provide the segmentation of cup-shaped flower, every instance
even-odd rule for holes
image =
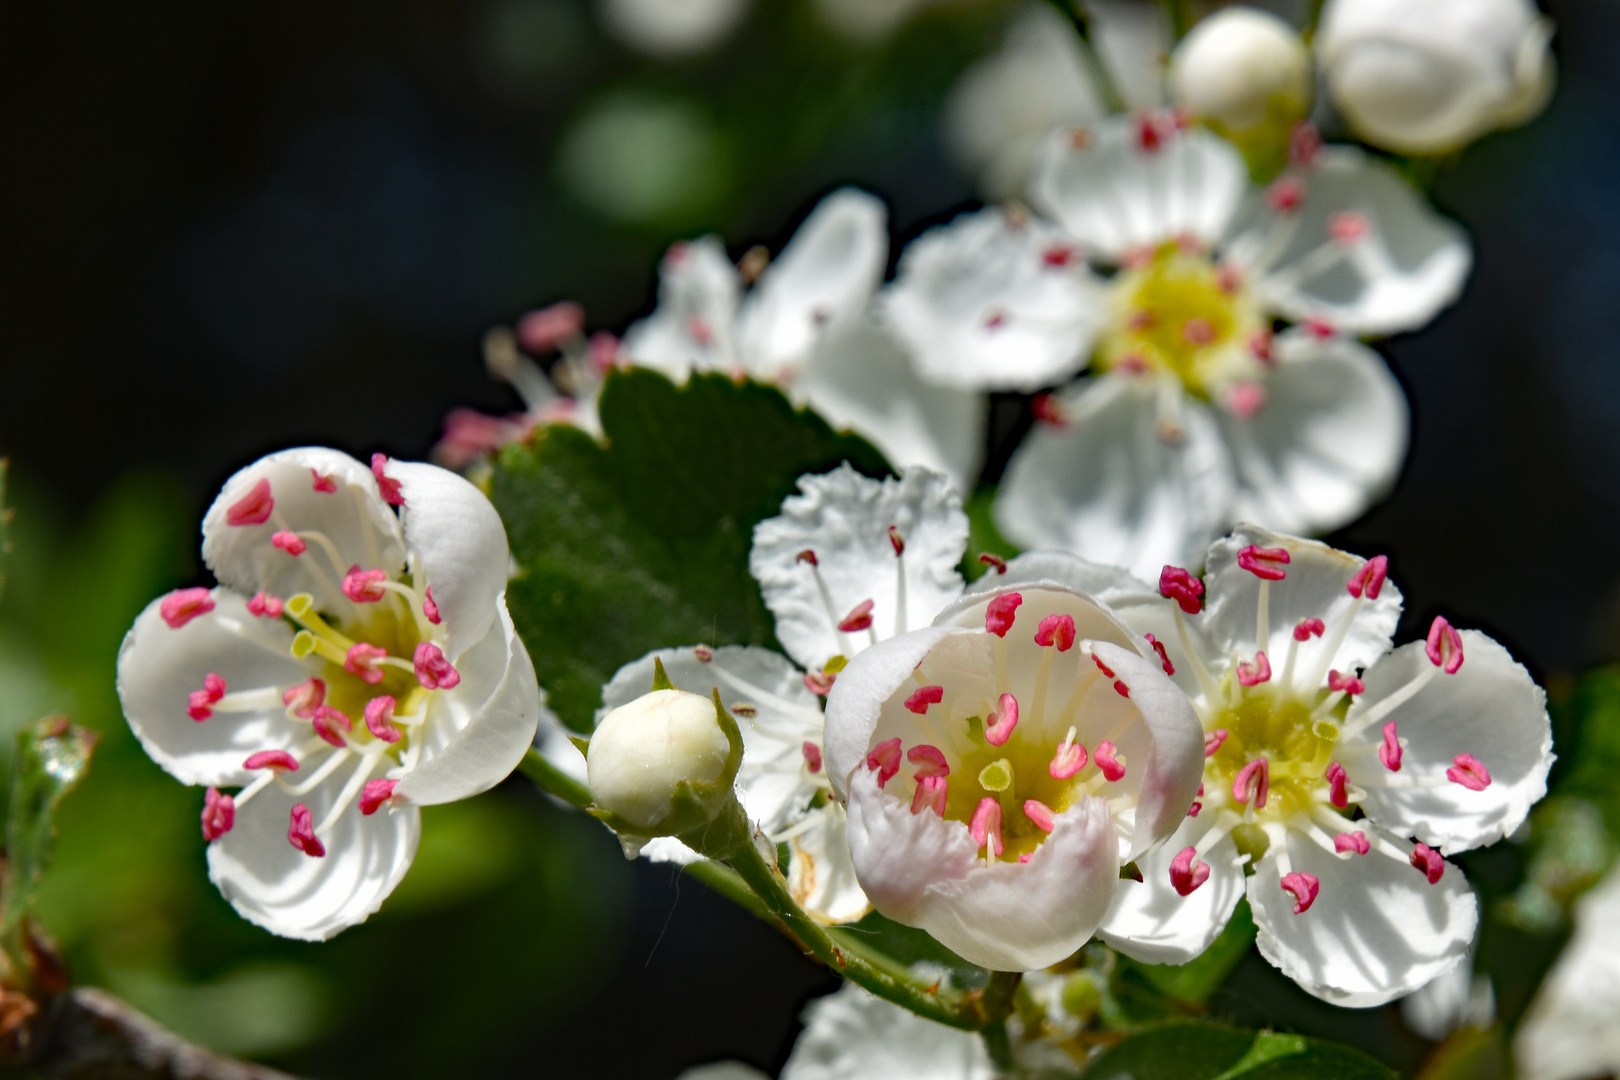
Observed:
[[[202,816],[211,878],[242,916],[282,936],[321,940],[367,918],[397,884],[412,861],[419,833],[419,807],[464,798],[494,786],[516,766],[533,738],[545,702],[503,599],[509,558],[504,528],[485,496],[457,475],[433,466],[375,458],[370,468],[335,450],[308,448],[273,453],[232,476],[203,520],[203,556],[221,585],[178,590],[149,604],[126,637],[118,659],[118,690],[128,722],[148,753],[178,780],[210,788]]]
[[[826,769],[835,794],[848,803],[850,849],[859,881],[876,908],[891,918],[923,929],[973,963],[1005,971],[1049,966],[1072,953],[1094,933],[1113,899],[1120,868],[1175,830],[1194,794],[1202,765],[1202,733],[1186,697],[1161,671],[1156,654],[1095,599],[1053,583],[969,596],[943,611],[932,626],[877,643],[856,656],[839,676],[827,704]]]

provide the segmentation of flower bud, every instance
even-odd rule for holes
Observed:
[[[616,830],[640,836],[673,835],[709,822],[734,796],[731,789],[741,757],[736,725],[715,700],[668,687],[656,690],[614,710],[604,718],[591,738],[587,755],[588,781],[596,807]]]
[[[1175,99],[1215,130],[1239,146],[1256,172],[1269,173],[1281,166],[1290,132],[1306,115],[1311,103],[1312,76],[1309,56],[1301,38],[1287,22],[1268,12],[1238,6],[1222,9],[1198,23],[1177,47],[1171,62],[1170,79]]]
[[[1336,106],[1362,138],[1379,147],[1403,153],[1436,153],[1454,149],[1491,130],[1523,122],[1541,110],[1551,94],[1555,67],[1548,48],[1552,25],[1529,0],[1327,0],[1315,42],[1317,58]]]

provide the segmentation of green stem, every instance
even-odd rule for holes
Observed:
[[[1111,113],[1126,112],[1126,105],[1110,70],[1093,44],[1087,18],[1079,5],[1079,0],[1050,0],[1069,21],[1076,30],[1083,59],[1089,70],[1094,85],[1105,109]]]
[[[538,785],[541,789],[574,806],[584,809],[593,804],[588,787],[565,773],[545,758],[536,750],[531,748],[519,764],[518,770]]]
[[[786,930],[765,903],[753,892],[736,872],[724,864],[706,859],[683,866],[683,871],[716,892],[730,900],[759,918]]]

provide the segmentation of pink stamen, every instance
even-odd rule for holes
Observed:
[[[312,815],[306,804],[298,803],[291,811],[288,839],[292,846],[313,857],[323,857],[326,852],[324,844],[314,835]]]
[[[1203,808],[1202,803],[1198,801],[1194,801],[1190,805],[1186,816],[1196,818]]]
[[[385,649],[363,642],[358,642],[351,646],[346,654],[343,667],[347,672],[357,675],[368,684],[375,685],[383,681],[384,673],[380,660],[388,655]]]
[[[986,612],[986,631],[1003,638],[1014,624],[1016,610],[1024,601],[1020,593],[1012,592],[995,597],[989,602]]]
[[[1113,684],[1114,689],[1121,697],[1130,698],[1130,691],[1128,686],[1121,680],[1116,680]]]
[[[386,477],[384,470],[389,460],[385,454],[374,453],[371,458],[371,468],[379,489],[379,493],[384,502],[393,506],[404,506],[404,501],[400,481]]]
[[[1360,567],[1347,584],[1347,590],[1352,597],[1377,600],[1387,576],[1388,558],[1382,554],[1368,560]]]
[[[1187,614],[1198,614],[1202,609],[1202,596],[1205,590],[1202,581],[1194,577],[1184,569],[1168,565],[1162,570],[1159,582],[1159,590],[1162,596],[1177,602],[1183,612]]]
[[[1458,631],[1442,616],[1437,616],[1431,625],[1426,641],[1426,653],[1431,662],[1449,675],[1454,674],[1460,669],[1464,660],[1463,645]]]
[[[214,610],[215,602],[209,589],[196,587],[176,590],[165,597],[160,606],[160,615],[170,628],[179,629],[195,618],[206,614]]]
[[[1091,657],[1095,665],[1103,675],[1111,679],[1116,677],[1115,671],[1110,667],[1095,653],[1090,653]]]
[[[694,647],[693,652],[694,656],[699,662],[707,664],[712,661],[714,654],[712,649],[705,645],[699,645]]]
[[[518,320],[515,329],[519,344],[530,353],[543,354],[558,350],[563,343],[580,334],[584,328],[585,314],[583,307],[577,302],[566,300],[525,314]]]
[[[1315,165],[1325,146],[1325,142],[1316,126],[1305,120],[1296,125],[1290,135],[1289,146],[1289,161],[1297,166],[1309,168]]]
[[[352,721],[345,713],[331,706],[321,705],[315,709],[312,719],[313,730],[322,739],[334,747],[343,748],[347,745],[344,734],[352,731]]]
[[[1041,620],[1034,638],[1037,645],[1044,647],[1056,646],[1058,652],[1065,652],[1073,646],[1076,632],[1073,618],[1066,614],[1057,614],[1047,616]]]
[[[1337,334],[1337,330],[1333,323],[1325,318],[1318,316],[1306,318],[1300,325],[1305,331],[1318,340],[1324,341],[1332,338]]]
[[[1007,571],[1007,563],[1005,559],[997,555],[988,552],[979,554],[978,561],[987,566],[995,569],[998,574],[1005,574]]]
[[[1145,639],[1157,653],[1160,659],[1162,668],[1167,676],[1175,675],[1175,668],[1168,656],[1166,648],[1152,633],[1144,634]]]
[[[1370,843],[1364,832],[1357,831],[1353,832],[1339,832],[1334,839],[1336,853],[1352,852],[1361,855],[1367,855],[1370,850]]]
[[[1403,751],[1397,736],[1397,724],[1396,720],[1390,720],[1382,727],[1382,742],[1378,751],[1378,756],[1382,764],[1391,772],[1398,772],[1401,767]]]
[[[797,554],[795,558],[795,562],[807,563],[813,567],[819,566],[819,561],[813,549],[805,549]]]
[[[836,680],[836,673],[828,673],[824,671],[817,671],[804,674],[804,685],[814,694],[825,697],[829,693]]]
[[[246,606],[249,613],[257,617],[280,618],[285,603],[279,598],[268,594],[261,590],[254,595],[248,602]]]
[[[391,744],[401,739],[401,731],[392,721],[393,714],[398,702],[392,695],[380,695],[369,700],[364,708],[364,721],[368,730],[378,739]]]
[[[1259,651],[1252,662],[1240,662],[1236,667],[1236,679],[1242,687],[1252,687],[1269,681],[1272,676],[1272,670],[1268,657],[1264,651]]]
[[[208,720],[213,714],[212,706],[220,701],[227,689],[226,681],[216,673],[210,673],[204,677],[202,690],[189,692],[187,712],[191,719],[200,722]]]
[[[1204,884],[1209,878],[1211,870],[1208,864],[1196,859],[1196,848],[1189,845],[1181,850],[1172,860],[1169,870],[1169,877],[1175,891],[1182,896],[1187,896]]]
[[[392,798],[394,790],[398,783],[397,780],[380,778],[367,781],[363,787],[358,802],[359,808],[363,816],[368,816],[376,812],[381,806]]]
[[[1273,350],[1274,336],[1272,331],[1268,328],[1262,328],[1251,333],[1248,340],[1248,344],[1250,351],[1258,362],[1267,367],[1274,366],[1274,357]]]
[[[1239,266],[1231,262],[1222,262],[1216,269],[1215,277],[1217,288],[1225,294],[1232,295],[1236,293],[1244,286],[1244,273]]]
[[[313,491],[320,493],[334,493],[337,489],[336,476],[320,474],[315,468],[311,467],[310,471],[313,481]]]
[[[904,704],[906,709],[918,715],[926,714],[928,707],[932,704],[937,704],[942,701],[944,692],[942,686],[925,686],[912,693],[906,700]]]
[[[985,739],[990,745],[998,747],[1004,745],[1011,736],[1019,720],[1019,705],[1013,694],[1005,693],[999,697],[999,708],[992,714],[991,723],[985,728]]]
[[[708,347],[713,341],[713,331],[707,322],[699,317],[694,316],[689,320],[687,328],[688,335],[701,347]]]
[[[234,826],[235,804],[232,795],[222,794],[217,788],[209,787],[205,794],[205,803],[201,816],[202,835],[206,841],[212,842],[231,830]]]
[[[1337,670],[1329,670],[1328,685],[1330,692],[1343,692],[1350,695],[1359,695],[1363,693],[1365,688],[1362,680],[1354,676],[1341,675]]]
[[[1461,753],[1454,758],[1453,767],[1446,770],[1447,778],[1473,791],[1482,791],[1491,784],[1491,776],[1485,765],[1468,753]]]
[[[446,660],[439,646],[430,642],[420,642],[416,647],[413,659],[415,673],[421,685],[429,690],[452,689],[460,683],[461,677],[455,668]]]
[[[1445,869],[1445,862],[1439,853],[1422,842],[1417,842],[1409,860],[1413,867],[1423,871],[1430,885],[1437,884],[1441,879]]]
[[[1019,855],[1017,860],[1019,864],[1025,864],[1029,862],[1033,856],[1034,852],[1027,852]]]
[[[1250,380],[1237,380],[1227,385],[1223,395],[1226,406],[1233,415],[1244,420],[1251,420],[1262,411],[1268,400],[1268,391],[1263,384]]]
[[[1327,226],[1329,234],[1335,242],[1346,245],[1355,243],[1363,239],[1370,233],[1371,227],[1369,220],[1363,213],[1344,211],[1330,215]]]
[[[994,330],[998,329],[1005,324],[1006,320],[1005,314],[1000,312],[991,312],[985,319],[984,324],[984,328],[988,330]]]
[[[1142,152],[1151,154],[1159,151],[1162,147],[1167,133],[1161,130],[1161,126],[1159,120],[1151,114],[1144,114],[1138,118],[1136,134],[1138,147]]]
[[[1094,751],[1093,758],[1106,780],[1110,782],[1117,782],[1125,776],[1126,770],[1126,765],[1116,758],[1117,748],[1112,742],[1105,740],[1098,744]]]
[[[617,336],[607,331],[597,331],[590,336],[587,348],[587,361],[593,371],[599,376],[604,376],[618,363],[621,352],[621,342]]]
[[[1324,778],[1330,783],[1330,804],[1340,809],[1347,809],[1349,804],[1348,783],[1348,777],[1346,771],[1338,761],[1331,762],[1324,773]]]
[[[802,744],[802,751],[808,772],[812,774],[819,774],[823,767],[823,756],[821,747],[812,741],[805,740]]]
[[[944,817],[948,800],[948,780],[945,776],[919,775],[916,776],[916,784],[911,805],[911,814],[916,815],[926,808],[932,810],[940,817]]]
[[[916,766],[914,775],[918,777],[941,777],[949,775],[950,769],[946,758],[941,750],[931,744],[917,744],[906,753],[907,760]]]
[[[1114,364],[1111,370],[1127,376],[1143,376],[1149,371],[1149,367],[1145,359],[1139,353],[1132,353],[1118,359]]]
[[[274,503],[268,478],[261,477],[253,486],[248,493],[229,507],[226,512],[226,523],[231,526],[246,526],[263,524],[270,516],[274,508]]]
[[[1212,343],[1215,339],[1215,331],[1213,325],[1206,319],[1195,317],[1184,321],[1180,335],[1187,343],[1196,347],[1203,347]]]
[[[1067,411],[1058,397],[1051,393],[1040,393],[1031,398],[1031,411],[1036,422],[1060,429],[1068,426],[1069,420]]]
[[[1204,737],[1204,754],[1206,758],[1211,757],[1217,752],[1229,736],[1228,729],[1216,729],[1206,733]]]
[[[324,681],[319,678],[312,678],[286,690],[282,698],[284,705],[296,716],[303,719],[310,719],[323,704],[326,689]]]
[[[995,798],[987,796],[980,800],[970,820],[969,831],[979,849],[990,848],[992,857],[1000,857],[1004,849],[1001,834],[1001,807]]]
[[[1038,828],[1049,835],[1055,828],[1054,814],[1051,808],[1037,800],[1032,799],[1024,801],[1023,810],[1027,818]]]
[[[1316,876],[1303,872],[1293,872],[1283,876],[1280,880],[1280,887],[1294,896],[1295,900],[1293,912],[1296,916],[1302,914],[1311,907],[1319,892],[1319,881]]]
[[[1267,758],[1261,757],[1244,766],[1234,777],[1231,787],[1232,798],[1235,802],[1246,805],[1251,803],[1255,809],[1263,809],[1267,804],[1269,793],[1269,762]]]
[[[1070,779],[1086,766],[1088,759],[1088,754],[1085,748],[1077,742],[1071,743],[1066,741],[1059,745],[1049,765],[1048,772],[1052,778],[1062,780]]]
[[[890,525],[887,530],[889,540],[894,551],[897,557],[903,555],[905,547],[905,543],[904,539],[899,532],[896,526]]]
[[[867,755],[866,763],[869,770],[877,771],[880,789],[899,771],[901,757],[901,739],[896,737],[877,744]]]
[[[271,543],[273,547],[280,549],[295,557],[304,553],[307,549],[307,543],[300,538],[296,533],[288,530],[279,530],[271,536]]]
[[[1042,254],[1042,261],[1047,267],[1060,268],[1070,265],[1077,257],[1077,250],[1072,246],[1060,244],[1055,244],[1046,248]]]
[[[1273,182],[1266,192],[1266,201],[1271,210],[1280,214],[1292,214],[1298,211],[1302,205],[1306,194],[1306,186],[1298,177],[1284,176]]]
[[[343,579],[340,587],[345,596],[355,603],[372,603],[380,601],[386,596],[387,591],[383,584],[387,578],[386,571],[379,569],[363,570],[356,564],[347,573]]]
[[[267,768],[279,771],[298,771],[299,764],[292,754],[284,750],[264,750],[252,754],[244,761],[243,768],[250,770],[255,770]]]
[[[867,599],[858,604],[838,624],[838,630],[842,632],[855,632],[867,630],[873,625],[872,613],[875,602],[871,599]]]
[[[1291,557],[1286,548],[1263,549],[1257,545],[1250,545],[1239,551],[1237,558],[1238,566],[1264,580],[1271,581],[1283,580],[1286,576],[1286,572],[1283,568],[1290,563]]]
[[[440,610],[432,594],[432,587],[428,586],[425,590],[422,608],[425,617],[431,625],[439,625],[443,622]]]
[[[1322,637],[1325,632],[1325,623],[1319,618],[1307,618],[1299,623],[1293,631],[1293,639],[1302,643],[1307,641],[1312,637]]]

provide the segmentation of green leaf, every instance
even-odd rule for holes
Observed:
[[[1177,1001],[1192,1004],[1203,1004],[1219,988],[1246,954],[1256,935],[1256,929],[1248,903],[1245,897],[1239,903],[1226,928],[1203,954],[1184,965],[1161,965],[1138,963],[1122,957],[1122,963],[1135,968],[1156,990]]]
[[[508,604],[554,710],[575,730],[588,731],[603,685],[619,667],[655,648],[694,643],[772,644],[772,621],[746,568],[754,524],[775,514],[801,474],[828,470],[846,461],[865,474],[884,477],[890,470],[880,454],[857,436],[835,433],[818,415],[796,408],[776,389],[715,374],[693,376],[683,388],[644,368],[611,372],[600,405],[606,446],[570,426],[543,427],[531,443],[503,451],[492,479],[492,498],[504,521],[521,574],[508,585]]]
[[[1118,1043],[1097,1057],[1083,1075],[1086,1080],[1273,1080],[1395,1080],[1395,1073],[1366,1054],[1345,1046],[1300,1036],[1248,1031],[1205,1023],[1179,1022],[1149,1028]]]
[[[92,731],[72,724],[64,715],[44,719],[20,732],[13,764],[7,831],[7,873],[0,908],[0,933],[9,939],[32,904],[34,891],[50,860],[55,833],[54,814],[57,804],[84,776],[97,735]]]

